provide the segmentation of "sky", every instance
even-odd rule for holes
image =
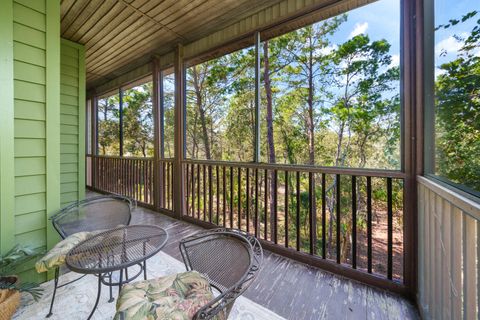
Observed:
[[[480,18],[480,12],[476,16],[462,23],[460,23],[447,29],[440,29],[435,32],[435,64],[437,68],[436,75],[440,74],[440,70],[438,70],[438,66],[445,62],[453,60],[456,58],[458,51],[461,47],[462,42],[455,38],[459,36],[463,38],[469,34],[477,22]],[[475,10],[480,11],[480,0],[435,0],[435,26],[447,24],[450,19],[459,19],[466,14]],[[480,49],[479,47],[476,54],[480,55]]]
[[[394,65],[398,65],[400,58],[400,0],[381,0],[356,9],[348,12],[348,20],[340,26],[339,30],[332,38],[332,43],[341,43],[350,38],[361,33],[365,33],[369,35],[372,40],[385,39],[392,45],[390,51]],[[435,64],[437,67],[443,63],[455,59],[461,44],[453,35],[464,36],[470,32],[480,17],[480,13],[475,17],[446,30],[442,29],[435,32]],[[460,19],[463,15],[476,9],[480,11],[480,0],[435,0],[435,25],[446,24],[451,19]],[[478,53],[480,56],[480,47]]]
[[[342,23],[337,32],[331,38],[333,44],[340,44],[355,36],[363,33],[369,35],[370,39],[374,41],[376,40],[385,39],[391,44],[390,53],[392,57],[392,65],[395,66],[399,65],[400,59],[400,0],[381,0],[361,7],[348,12],[348,18],[346,22]]]

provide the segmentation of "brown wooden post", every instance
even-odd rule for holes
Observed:
[[[153,98],[152,102],[154,125],[154,160],[153,175],[154,173],[153,187],[154,195],[153,200],[154,208],[158,210],[164,206],[163,190],[164,186],[162,183],[163,179],[163,172],[161,169],[161,163],[160,161],[163,157],[161,140],[162,141],[163,129],[162,94],[161,95],[162,80],[161,73],[158,61],[155,57],[152,62]]]
[[[178,216],[184,215],[183,214],[185,206],[184,191],[184,178],[183,163],[185,155],[185,130],[184,126],[185,122],[185,110],[184,106],[185,84],[185,79],[183,55],[183,46],[179,44],[176,49],[174,60],[175,84],[175,126],[174,130],[175,134],[174,139],[175,152],[173,177],[174,177],[173,195],[174,205],[174,213]]]
[[[98,100],[95,95],[91,100],[91,126],[87,129],[91,130],[91,156],[92,154],[91,163],[91,186],[96,189],[97,185],[96,177],[97,165],[96,157],[98,154],[98,143],[97,145],[98,139],[97,123],[98,107]]]

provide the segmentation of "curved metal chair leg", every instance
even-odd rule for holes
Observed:
[[[46,316],[46,318],[48,318],[53,315],[52,311],[54,303],[56,292],[58,286],[59,274],[59,268],[58,266],[55,270],[54,288],[54,289],[50,306],[49,311],[49,312]]]

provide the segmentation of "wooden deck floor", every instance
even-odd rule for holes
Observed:
[[[270,252],[265,251],[264,262],[260,273],[255,281],[245,293],[248,298],[287,319],[312,319],[419,319],[418,311],[411,303],[403,298],[324,271],[317,268],[308,266]],[[161,226],[169,232],[169,240],[163,251],[181,261],[181,257],[178,247],[180,239],[200,231],[201,227],[171,218],[163,214],[139,207],[132,215],[132,224],[151,224]]]

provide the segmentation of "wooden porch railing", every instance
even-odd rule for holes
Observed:
[[[185,180],[183,181],[185,210],[178,217],[206,227],[221,226],[240,229],[252,233],[262,240],[264,247],[280,254],[374,285],[405,294],[403,262],[403,213],[404,173],[395,171],[303,166],[185,160],[183,166]],[[173,213],[174,160],[166,159],[157,161],[157,178],[154,172],[155,161],[151,158],[126,158],[102,156],[87,156],[87,163],[91,161],[91,180],[91,187],[95,190],[126,195],[151,208],[167,210]]]
[[[425,319],[479,319],[480,287],[480,205],[427,178],[418,177],[419,219],[419,268],[418,272],[419,286],[419,299],[420,311]]]
[[[169,159],[163,159],[157,161],[159,176],[159,184],[154,184],[154,172],[155,160],[151,158],[118,157],[112,156],[97,156],[87,155],[87,172],[91,172],[91,177],[87,179],[93,189],[103,192],[119,194],[127,196],[146,206],[159,208],[167,210],[173,210],[173,160]],[[155,203],[156,192],[159,192],[158,204]]]
[[[349,169],[322,167],[202,161],[185,160],[184,164],[185,180],[186,215],[192,220],[207,224],[240,229],[255,234],[269,249],[333,271],[363,280],[368,278],[370,283],[398,291],[403,290],[403,173],[396,171]]]

